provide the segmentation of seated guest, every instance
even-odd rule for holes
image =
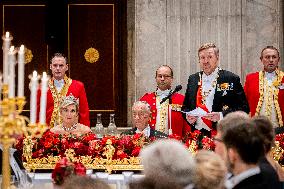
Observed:
[[[198,189],[220,189],[224,188],[224,184],[225,178],[227,171],[225,163],[221,158],[220,156],[215,153],[211,151],[203,150],[199,151],[198,151],[195,157],[196,163],[196,171],[195,188]]]
[[[79,188],[88,189],[110,189],[110,186],[106,183],[103,181],[98,179],[94,179],[90,177],[84,176],[70,176],[66,181],[63,186],[63,189],[81,189]]]
[[[172,184],[177,183],[175,184],[179,185],[184,188],[185,187],[190,188],[193,183],[195,172],[195,161],[192,155],[186,148],[183,144],[175,140],[169,139],[165,139],[161,140],[158,140],[143,149],[140,154],[142,161],[143,167],[144,169],[145,179],[152,179],[158,186],[159,182],[161,185],[165,181]]]
[[[159,182],[155,181],[152,179],[148,178],[144,178],[144,179],[139,180],[135,182],[130,183],[129,185],[129,189],[184,189],[184,188],[176,183],[171,183],[165,180],[163,182]]]
[[[79,117],[79,112],[78,114],[79,106],[79,102],[77,98],[75,98],[71,93],[70,95],[63,98],[60,104],[59,109],[60,115],[62,119],[62,124],[56,126],[50,129],[50,131],[56,134],[73,134],[80,135],[85,134],[91,132],[91,130],[89,127],[82,124],[78,123]]]
[[[165,138],[168,136],[167,135],[159,131],[157,131],[151,128],[148,123],[151,117],[150,118],[151,113],[149,104],[146,102],[142,101],[138,101],[134,103],[132,107],[132,118],[134,127],[130,130],[127,131],[121,134],[128,135],[132,135],[136,133],[144,133],[145,136],[151,138],[149,137]]]
[[[234,120],[226,125],[223,125],[224,129],[223,134],[221,140],[225,145],[227,149],[226,152],[228,157],[227,160],[227,164],[233,175],[226,183],[227,188],[240,189],[244,188],[257,189],[264,189],[275,188],[274,186],[270,186],[265,177],[265,174],[262,173],[258,163],[261,158],[264,154],[263,142],[256,129],[256,124],[252,120],[248,119]]]
[[[261,170],[267,173],[267,177],[266,178],[270,180],[269,182],[275,186],[278,186],[279,189],[279,180],[284,181],[284,172],[279,164],[274,160],[272,156],[273,156],[270,150],[274,144],[274,136],[275,138],[273,124],[266,116],[255,116],[257,117],[253,117],[253,120],[256,124],[257,131],[258,131],[263,140],[265,155],[260,161],[259,165]]]

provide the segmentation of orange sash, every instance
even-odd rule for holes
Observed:
[[[196,99],[196,107],[200,107],[201,108],[208,113],[209,113],[209,111],[205,104],[202,103],[202,99],[201,88],[200,86],[203,84],[201,83],[198,88]],[[209,120],[204,118],[201,118],[204,123],[212,130],[213,129],[212,124],[213,123]]]

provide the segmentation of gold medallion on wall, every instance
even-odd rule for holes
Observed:
[[[92,47],[88,49],[87,49],[84,55],[86,61],[90,63],[94,63],[98,61],[99,57],[99,53],[98,50]]]
[[[33,55],[31,50],[25,47],[25,51],[24,49],[25,53],[25,62],[26,64],[31,62],[33,58]]]

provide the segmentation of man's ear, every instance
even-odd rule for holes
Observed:
[[[238,155],[235,149],[231,148],[228,148],[227,150],[229,161],[232,163],[236,161],[238,156]]]
[[[66,72],[69,68],[69,65],[67,63],[66,66]]]

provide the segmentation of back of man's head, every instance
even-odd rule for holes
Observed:
[[[256,129],[256,125],[252,120],[248,119],[243,119],[239,120],[235,120],[230,124],[227,125],[224,129],[223,136],[223,140],[227,148],[228,149],[232,149],[236,150],[236,151],[243,162],[247,164],[257,164],[258,160],[264,155],[264,150],[262,140],[258,133]]]
[[[164,180],[168,182],[176,183],[184,187],[185,186],[192,183],[195,173],[195,162],[190,152],[186,149],[184,145],[177,141],[168,139],[166,140],[160,140],[156,141],[142,150],[140,154],[144,168],[144,173],[146,178],[151,178],[156,182],[160,182]]]
[[[245,112],[241,111],[237,111],[229,113],[223,118],[223,119],[218,122],[217,127],[217,131],[223,133],[223,131],[227,125],[231,125],[229,124],[236,122],[240,120],[245,120],[250,119],[249,115]]]
[[[254,123],[255,121],[256,127],[256,128],[260,136],[263,140],[264,147],[265,149],[265,153],[268,153],[273,145],[274,143],[274,138],[275,136],[272,122],[265,116],[257,116],[253,118]]]

